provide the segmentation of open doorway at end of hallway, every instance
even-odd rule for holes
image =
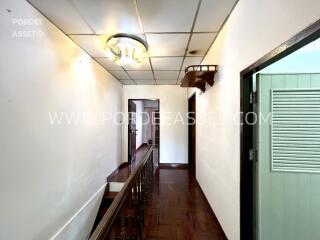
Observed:
[[[241,110],[243,118],[241,125],[241,194],[240,198],[241,220],[241,240],[279,240],[320,239],[319,224],[320,212],[320,191],[319,187],[320,179],[320,76],[320,20],[315,23],[262,58],[241,73]]]
[[[188,162],[190,170],[190,173],[195,179],[196,175],[196,95],[195,93],[189,98],[188,103]]]
[[[136,153],[142,146],[147,145],[151,145],[154,147],[154,151],[153,151],[156,156],[154,157],[155,163],[154,161],[155,166],[159,166],[160,156],[160,99],[129,99],[128,102],[128,162],[130,163],[135,160]]]

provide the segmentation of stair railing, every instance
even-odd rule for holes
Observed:
[[[144,210],[148,197],[152,191],[153,179],[153,147],[150,146],[143,160],[133,174],[131,174],[123,187],[114,200],[91,236],[89,240],[128,240],[126,239],[139,240],[142,236],[142,229],[144,222]]]

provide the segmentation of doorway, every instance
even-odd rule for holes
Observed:
[[[191,175],[196,178],[196,95],[195,93],[189,98],[188,103],[188,152],[188,162],[190,170]]]
[[[243,117],[241,124],[241,172],[240,193],[241,239],[273,240],[320,239],[319,227],[320,207],[320,191],[318,187],[320,180],[320,152],[320,74],[316,72],[309,72],[304,69],[297,73],[283,68],[293,63],[292,61],[282,64],[294,53],[306,46],[303,51],[307,51],[307,45],[311,44],[320,37],[320,20],[280,46],[246,69],[241,72],[241,110]],[[304,60],[302,64],[313,62]],[[295,62],[302,60],[301,55]],[[320,50],[317,55],[320,57]]]
[[[128,102],[128,160],[129,163],[134,162],[137,151],[144,146],[148,145],[152,145],[154,149],[154,161],[155,166],[159,166],[160,153],[159,148],[160,150],[160,103],[159,99],[129,99]]]

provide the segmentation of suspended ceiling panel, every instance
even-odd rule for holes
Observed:
[[[201,64],[202,58],[203,57],[185,57],[182,67],[183,72],[184,71],[186,67],[190,66],[191,65],[197,65]]]
[[[83,49],[94,58],[101,57],[107,57],[106,53],[104,50],[104,44],[107,38],[103,36],[97,35],[70,35],[69,37]]]
[[[192,35],[189,45],[187,56],[204,56],[210,47],[214,38],[216,37],[216,33],[196,33]]]
[[[154,80],[135,80],[135,82],[139,85],[156,85],[156,81]]]
[[[151,58],[151,60],[153,67],[154,70],[180,70],[183,59],[183,57],[162,57],[158,58]]]
[[[127,80],[131,79],[129,75],[128,75],[126,71],[122,70],[120,71],[108,71],[113,75],[118,79],[121,80]]]
[[[121,83],[125,85],[137,85],[135,84],[137,83],[132,80],[120,80]]]
[[[220,29],[223,23],[230,13],[232,9],[235,4],[235,0],[202,0],[197,20],[195,24],[194,32],[218,32]]]
[[[113,71],[114,70],[119,71],[123,70],[120,66],[116,64],[112,61],[107,58],[101,57],[103,58],[95,58],[96,61],[102,65],[105,69],[109,71]]]
[[[92,1],[88,0],[71,0],[78,11],[88,24],[94,31],[97,34],[113,34],[121,32],[138,34],[143,32],[139,23],[135,2],[131,0],[96,0]]]
[[[143,24],[144,30],[147,32],[190,32],[192,25],[196,12],[198,1],[192,0],[138,0],[138,6],[141,17]]]
[[[156,57],[167,56],[184,56],[187,46],[188,40],[190,36],[189,32],[188,34],[147,34],[147,41],[149,45],[150,49],[149,53],[151,57],[158,56]]]
[[[136,80],[152,80],[150,79],[154,80],[153,72],[151,71],[128,71],[129,76],[133,79]]]
[[[177,83],[176,82],[178,81],[174,80],[157,80],[157,84],[160,85],[176,85]]]
[[[148,60],[146,61],[142,64],[138,66],[134,67],[134,66],[127,65],[129,66],[124,66],[124,69],[127,70],[144,71],[148,70],[146,71],[150,71],[152,70],[151,68],[150,61]]]
[[[178,79],[178,81],[181,81],[183,79],[185,72],[184,71],[180,71]]]
[[[90,55],[103,67],[124,84],[144,84],[148,81],[153,84],[178,84],[183,76],[185,67],[201,63],[226,19],[238,0],[118,0],[29,0],[30,3],[65,33],[77,44]],[[107,59],[104,49],[107,38],[115,33],[128,33],[137,35],[144,39],[149,44],[149,59],[140,66],[136,67],[127,66],[121,67],[114,64]]]
[[[35,6],[39,11],[48,18],[59,28],[66,34],[92,34],[94,33],[86,22],[82,17],[71,1],[65,0],[49,1],[51,0],[30,0],[31,4]]]
[[[176,80],[176,82],[179,75],[179,71],[154,71],[155,76],[156,80]]]

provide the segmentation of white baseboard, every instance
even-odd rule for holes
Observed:
[[[87,202],[67,221],[49,240],[82,240],[88,239],[89,235],[97,213],[105,188],[107,184],[105,184],[99,188],[97,192],[93,194]]]

